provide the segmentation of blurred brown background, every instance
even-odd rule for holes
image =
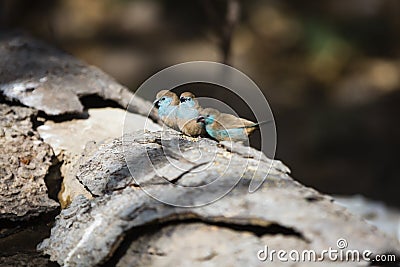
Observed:
[[[269,102],[276,118],[278,141],[276,157],[282,160],[291,167],[294,177],[303,183],[324,192],[334,194],[360,194],[400,207],[400,186],[399,173],[400,127],[398,117],[400,110],[400,6],[399,0],[301,1],[278,0],[274,1],[196,0],[157,0],[38,0],[34,1],[14,0],[2,0],[0,6],[2,30],[21,29],[58,47],[91,64],[98,66],[134,91],[141,83],[151,75],[167,66],[187,61],[198,60],[226,61],[252,78],[263,91]]]

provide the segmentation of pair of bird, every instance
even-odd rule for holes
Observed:
[[[211,108],[202,108],[196,99],[195,95],[190,92],[185,92],[181,94],[179,98],[175,93],[168,90],[162,90],[157,93],[154,104],[158,109],[158,116],[167,126],[180,131],[186,135],[194,137],[199,136],[205,136],[206,134],[219,141],[247,141],[250,134],[259,127],[260,123],[256,123],[230,114],[222,113],[215,109]]]

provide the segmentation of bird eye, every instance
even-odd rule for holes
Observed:
[[[165,100],[165,97],[162,97],[161,100]]]
[[[206,115],[206,117],[210,117],[210,115]]]

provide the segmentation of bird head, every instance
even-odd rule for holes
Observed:
[[[216,119],[217,117],[220,113],[218,110],[211,108],[207,108],[202,111],[202,115],[197,118],[197,122],[201,122],[205,124],[206,125],[212,124]]]
[[[195,95],[193,93],[189,92],[185,92],[180,95],[180,103],[181,105],[185,105],[189,107],[193,107],[197,105],[197,101],[195,99]]]
[[[157,108],[164,107],[172,105],[177,105],[179,104],[179,100],[176,94],[168,90],[162,90],[158,92],[156,96],[156,100],[153,103]]]

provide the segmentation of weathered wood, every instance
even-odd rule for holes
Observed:
[[[222,258],[205,255],[202,249],[207,240],[219,242],[215,253],[227,253],[236,246],[241,251],[230,255],[233,266],[242,266],[244,261],[253,262],[257,255],[255,249],[262,249],[269,241],[279,249],[290,249],[300,248],[313,249],[319,252],[330,247],[336,248],[338,238],[346,238],[351,249],[363,250],[368,249],[376,253],[394,251],[399,253],[397,241],[382,234],[378,230],[334,203],[332,199],[300,184],[287,175],[288,169],[282,163],[268,159],[258,151],[237,144],[227,149],[228,144],[222,145],[208,139],[188,139],[173,131],[150,133],[140,131],[102,145],[88,153],[78,167],[77,178],[95,197],[89,200],[79,196],[58,216],[50,237],[38,247],[60,264],[66,266],[92,266],[107,261],[121,245],[127,248],[127,254],[121,258],[115,256],[111,260],[125,266],[126,262],[135,263],[130,266],[160,266],[167,262],[183,262],[182,256],[164,242],[176,242],[182,234],[180,241],[191,245],[190,258],[201,258],[210,266],[219,266]],[[217,201],[198,207],[177,207],[161,203],[147,194],[155,195],[168,201],[188,206],[206,203],[222,192],[226,192],[238,181],[233,190]],[[251,179],[261,179],[268,174],[267,179],[257,192],[249,194],[248,187]],[[218,183],[211,187],[198,187],[194,190],[176,186],[165,180],[187,186],[201,185],[216,178],[219,173]],[[143,184],[141,189],[130,175],[129,168],[133,174]],[[250,235],[248,242],[254,244],[247,248],[241,244]],[[213,162],[202,172],[195,168]],[[177,163],[183,163],[181,170],[175,168]],[[202,153],[201,160],[196,158],[198,150]],[[199,240],[199,230],[204,241]],[[158,256],[157,248],[162,250]],[[157,259],[161,254],[163,261]],[[171,232],[177,234],[170,237]]]
[[[118,83],[111,77],[96,67],[88,65],[69,55],[32,38],[16,34],[6,34],[0,37],[0,92],[9,100],[18,101],[25,105],[44,112],[49,115],[60,115],[70,113],[82,113],[84,108],[79,99],[84,96],[96,95],[106,100],[113,100],[124,108],[128,108],[132,112],[138,113],[147,116],[150,112],[150,116],[156,119],[151,103],[137,96],[131,101],[133,94],[125,87]]]
[[[44,179],[47,174],[52,163],[53,152],[50,146],[42,141],[37,133],[33,128],[32,122],[38,112],[29,108],[10,106],[4,104],[0,104],[0,219],[17,220],[25,220],[53,210],[58,207],[58,203],[48,197],[47,190]]]

